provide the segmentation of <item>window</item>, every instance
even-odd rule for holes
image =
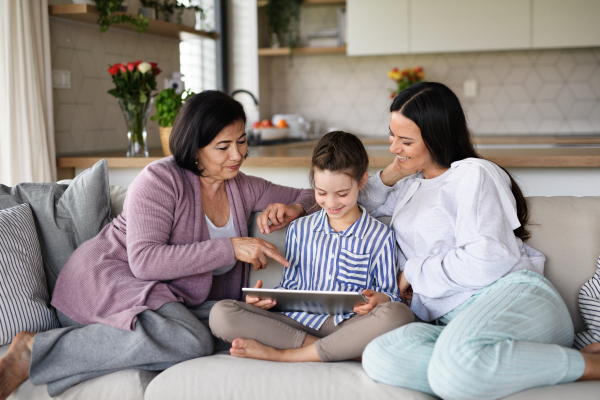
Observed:
[[[197,93],[203,90],[213,89],[217,89],[219,86],[221,71],[219,71],[219,41],[206,38],[199,38],[180,42],[180,71],[183,76],[182,79],[185,83],[185,88]],[[179,0],[179,3],[197,5],[202,7],[205,13],[205,19],[201,20],[197,12],[196,25],[196,29],[220,31],[219,26],[218,14],[219,0]]]

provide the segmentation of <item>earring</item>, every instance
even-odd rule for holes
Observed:
[[[195,160],[195,163],[197,167],[198,165],[198,160]]]

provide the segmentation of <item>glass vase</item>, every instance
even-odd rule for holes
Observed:
[[[127,136],[128,140],[127,157],[148,157],[147,136],[146,125],[153,102],[155,98],[149,96],[147,101],[145,102],[120,98],[117,99],[125,118],[128,129]]]

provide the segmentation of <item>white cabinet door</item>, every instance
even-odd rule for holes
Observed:
[[[530,0],[413,0],[410,6],[411,10],[410,51],[414,53],[499,50],[518,49],[528,49],[530,45]],[[567,4],[572,0],[564,0]]]
[[[533,48],[587,47],[600,45],[600,0],[533,0]]]
[[[347,0],[346,8],[347,12],[347,52],[348,56],[371,55],[403,54],[408,52],[408,0]]]

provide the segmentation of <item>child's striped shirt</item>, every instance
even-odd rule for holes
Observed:
[[[340,291],[360,292],[364,289],[370,289],[388,295],[392,301],[401,301],[397,281],[397,263],[396,244],[394,232],[385,224],[369,216],[364,208],[360,207],[362,215],[354,224],[344,231],[336,232],[330,227],[325,210],[293,221],[288,228],[286,238],[286,258],[290,263],[290,267],[285,268],[282,282],[278,288],[301,290]],[[318,330],[328,316],[303,312],[285,312],[284,314],[305,325]],[[336,315],[334,319],[335,325],[350,317],[353,313]]]

